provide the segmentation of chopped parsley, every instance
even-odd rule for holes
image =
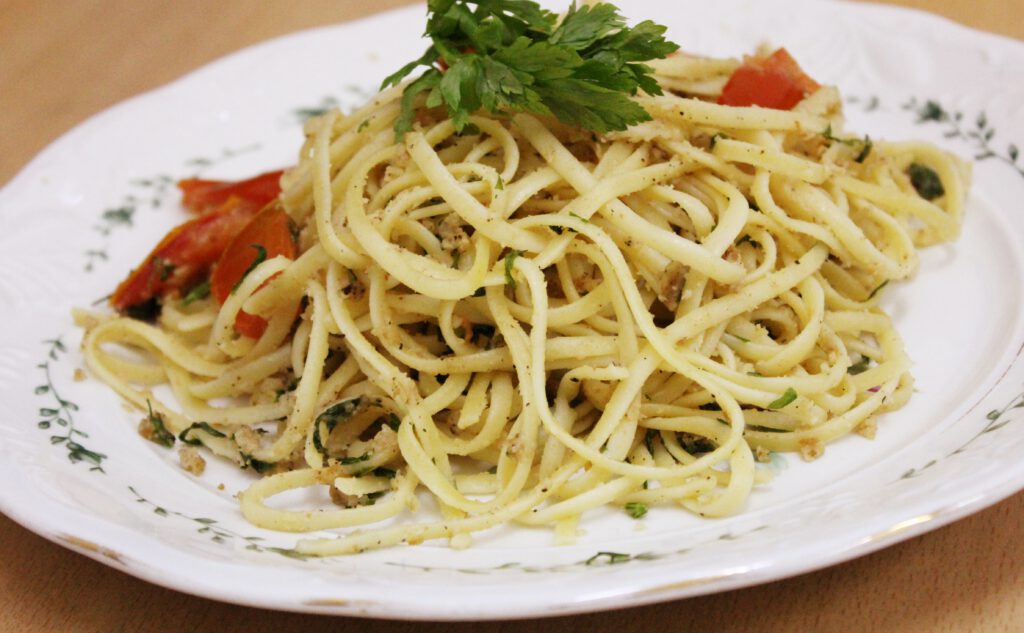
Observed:
[[[697,434],[686,432],[678,432],[677,437],[685,451],[691,454],[706,453],[715,450],[715,444],[709,439]],[[723,424],[729,424],[720,418],[717,420]]]
[[[863,163],[873,148],[873,142],[869,136],[865,136],[864,139],[850,138],[840,138],[833,135],[831,124],[829,124],[825,131],[822,133],[823,137],[831,142],[837,142],[853,149],[860,149],[854,159],[856,163]]]
[[[639,519],[645,516],[648,512],[648,508],[645,503],[635,502],[630,502],[625,504],[624,509],[629,516],[634,519]]]
[[[645,446],[650,454],[653,456],[654,452],[654,441],[658,434],[658,431],[654,429],[647,429],[644,439]]]
[[[399,417],[394,413],[389,413],[386,419],[385,424],[394,431],[398,431],[400,427],[401,421]]]
[[[186,444],[197,446],[202,445],[202,441],[197,438],[189,436],[189,433],[195,430],[201,430],[213,437],[222,438],[227,436],[206,422],[195,422],[178,435],[179,440]]]
[[[359,463],[366,461],[370,458],[370,454],[367,453],[362,455],[356,456],[344,457],[340,458],[339,462],[343,465],[351,465]]]
[[[254,260],[250,264],[239,279],[232,288],[231,293],[233,293],[237,290],[248,275],[260,264],[266,260],[267,256],[267,250],[261,244],[250,244],[251,247],[257,250],[257,254]]]
[[[868,296],[867,301],[873,299],[889,282],[889,280],[885,280],[871,291]]]
[[[515,259],[522,255],[522,251],[515,250],[511,250],[504,259],[504,266],[505,282],[508,287],[509,285],[514,292],[516,288],[516,281],[514,278],[512,273],[514,265]]]
[[[245,453],[240,453],[242,460],[242,469],[250,468],[256,472],[262,474],[274,467],[274,463],[259,460],[252,457],[252,456]]]
[[[866,356],[862,356],[862,358],[857,362],[848,367],[848,373],[851,375],[857,375],[866,371],[869,367],[872,361],[873,360]]]
[[[181,302],[182,307],[187,306],[196,301],[208,298],[210,296],[211,288],[210,281],[206,280],[190,289]]]
[[[140,427],[140,432],[146,439],[157,444],[168,448],[173,447],[176,438],[165,426],[162,415],[152,410],[151,402],[147,399],[148,416],[143,421]]]
[[[930,168],[919,163],[913,163],[907,168],[907,173],[910,179],[912,185],[920,197],[926,200],[930,201],[945,195],[945,190],[941,180],[936,172]]]
[[[325,458],[329,457],[326,447],[327,438],[339,423],[348,419],[357,411],[362,402],[362,396],[343,400],[329,407],[318,415],[314,423],[315,427],[312,437],[312,443],[315,449]]]
[[[154,257],[152,261],[154,267],[158,272],[160,282],[166,282],[173,273],[176,267],[174,263],[159,257]]]
[[[796,391],[791,387],[784,392],[784,394],[777,399],[771,402],[768,406],[769,409],[781,409],[795,401],[798,395]]]

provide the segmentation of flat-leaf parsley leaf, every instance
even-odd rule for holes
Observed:
[[[572,5],[560,23],[555,14],[528,0],[429,0],[426,34],[432,42],[423,55],[386,78],[381,88],[396,85],[421,65],[428,69],[405,87],[395,131],[399,138],[412,128],[418,95],[426,92],[426,107],[445,106],[458,132],[469,126],[469,116],[482,109],[495,114],[531,113],[554,116],[565,123],[601,133],[621,129],[652,118],[632,97],[640,90],[653,95],[663,94],[650,67],[642,62],[662,58],[678,49],[678,45],[664,39],[666,28],[648,20],[629,28],[615,6],[604,2],[588,6]]]

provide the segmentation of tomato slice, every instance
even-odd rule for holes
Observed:
[[[742,66],[733,73],[726,84],[718,101],[720,104],[734,106],[759,106],[783,110],[789,110],[806,97],[819,89],[820,85],[805,73],[784,47],[765,57],[747,58]]]
[[[279,204],[271,204],[266,207],[236,234],[224,250],[213,270],[210,280],[212,294],[221,305],[253,266],[264,257],[268,259],[278,256],[294,259],[298,252],[288,215]],[[240,334],[259,339],[268,324],[263,318],[240,311],[236,318],[235,327]]]
[[[262,208],[280,194],[280,180],[283,170],[265,173],[242,181],[230,181],[208,180],[193,178],[179,181],[178,186],[183,192],[183,206],[196,213],[206,213],[219,207],[229,198],[233,196],[252,202],[257,208]]]
[[[236,234],[243,229],[262,208],[252,201],[237,197],[229,197],[219,208],[187,222],[171,230],[117,288],[110,299],[111,306],[120,312],[129,312],[166,293],[188,287],[201,279],[218,259]]]

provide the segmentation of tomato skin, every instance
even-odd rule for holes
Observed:
[[[270,204],[253,217],[232,239],[223,251],[213,270],[210,280],[211,294],[222,305],[262,253],[256,246],[264,248],[266,260],[281,255],[293,260],[297,254],[297,248],[288,215],[279,204]],[[268,323],[262,318],[239,310],[234,327],[240,334],[253,338],[261,337]]]
[[[718,100],[718,104],[734,106],[756,106],[784,110],[789,110],[806,97],[820,88],[819,84],[805,73],[784,47],[765,57],[747,58],[743,65],[734,72],[726,84]]]
[[[118,287],[111,296],[110,305],[120,313],[158,312],[157,299],[169,293],[182,290],[203,280],[233,240],[263,208],[280,194],[280,179],[283,171],[277,170],[239,181],[226,181],[194,179],[181,180],[178,184],[183,193],[183,203],[186,208],[201,215],[172,229]]]
[[[195,283],[202,278],[221,255],[234,236],[245,227],[261,208],[254,203],[238,197],[229,197],[219,208],[187,222],[171,230],[132,273],[119,285],[111,297],[110,304],[116,310],[123,313],[134,307],[173,291],[179,291]]]
[[[178,186],[183,192],[182,202],[184,206],[191,211],[202,214],[216,209],[233,196],[252,202],[258,208],[262,208],[280,194],[280,181],[283,171],[279,170],[265,173],[242,181],[224,181],[193,178],[179,181]]]

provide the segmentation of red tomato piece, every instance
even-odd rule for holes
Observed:
[[[742,66],[735,71],[726,84],[718,101],[720,104],[734,106],[759,106],[783,110],[789,110],[806,97],[816,91],[821,86],[806,74],[784,48],[780,48],[768,57],[759,57],[747,58]]]
[[[171,230],[133,272],[117,287],[110,300],[111,306],[120,312],[125,312],[164,294],[187,287],[202,278],[221,255],[234,236],[245,227],[261,208],[254,202],[237,197],[229,197],[219,208],[187,222]]]
[[[179,181],[178,186],[183,192],[183,206],[196,213],[206,213],[219,207],[229,198],[233,196],[252,202],[260,209],[277,197],[280,193],[280,179],[283,171],[279,170],[265,173],[242,181],[223,181],[192,178]]]
[[[258,213],[249,223],[236,234],[224,250],[213,270],[210,280],[212,294],[221,305],[262,255],[266,260],[281,255],[294,260],[297,249],[288,215],[278,204],[271,204]],[[240,311],[236,319],[235,327],[241,334],[254,338],[260,338],[268,324],[263,318]]]

